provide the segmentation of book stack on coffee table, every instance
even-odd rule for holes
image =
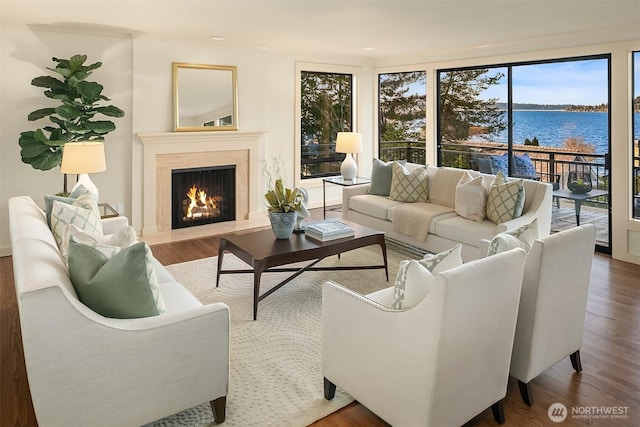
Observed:
[[[353,236],[354,232],[353,228],[349,225],[338,221],[325,221],[307,225],[305,232],[308,237],[309,237],[319,241],[326,241]]]

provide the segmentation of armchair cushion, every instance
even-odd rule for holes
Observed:
[[[421,301],[428,293],[435,280],[434,274],[462,265],[461,252],[461,245],[459,244],[450,249],[435,255],[428,254],[422,260],[406,260],[401,262],[398,271],[394,287],[394,293],[391,308],[398,309],[407,309],[413,307]]]
[[[149,247],[143,242],[124,248],[97,244],[93,246],[77,243],[72,239],[69,243],[69,275],[81,302],[103,316],[113,318],[137,318],[154,316],[165,312],[164,303],[160,294]]]
[[[79,196],[87,191],[85,187],[81,184],[70,193],[67,197],[54,195],[45,195],[44,197],[46,218],[47,220],[47,224],[51,225],[51,214],[53,207],[53,201],[57,201],[68,204],[72,204]]]
[[[530,223],[502,233],[497,234],[489,243],[487,257],[498,253],[503,252],[516,248],[521,248],[528,252],[530,251],[534,242],[538,237],[537,217]]]
[[[392,165],[392,177],[389,198],[396,201],[405,202],[426,202],[428,199],[427,174],[427,167],[425,166],[416,168],[409,172],[406,168],[399,163],[394,162]]]
[[[502,173],[498,173],[490,187],[487,199],[486,212],[486,217],[497,225],[521,216],[524,208],[525,194],[524,184],[522,179],[513,181],[509,181]]]
[[[489,156],[491,173],[497,175],[499,172],[506,176],[508,175],[508,158],[506,153],[502,155],[493,155]]]

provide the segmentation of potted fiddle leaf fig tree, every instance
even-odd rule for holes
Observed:
[[[103,101],[111,100],[102,94],[103,86],[99,83],[87,80],[94,70],[102,66],[101,62],[85,65],[87,55],[75,55],[68,59],[51,58],[57,65],[53,68],[46,67],[58,76],[49,75],[36,77],[30,82],[33,86],[45,88],[44,96],[58,102],[58,106],[37,109],[28,115],[28,121],[36,121],[48,117],[52,124],[38,129],[22,132],[19,140],[22,161],[39,170],[49,170],[61,164],[64,145],[69,142],[96,141],[104,141],[104,136],[116,128],[112,121],[95,119],[99,115],[117,118],[124,117],[124,111],[113,105],[103,105]],[[64,180],[64,192],[66,192],[66,174]]]

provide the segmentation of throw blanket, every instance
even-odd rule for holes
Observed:
[[[453,208],[432,203],[417,202],[415,203],[406,203],[396,207],[394,210],[392,222],[393,231],[408,235],[422,241],[426,239],[429,229],[431,220],[436,216],[451,212],[455,212]]]

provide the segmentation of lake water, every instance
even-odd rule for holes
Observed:
[[[569,138],[581,138],[584,142],[594,144],[597,153],[608,153],[608,113],[594,112],[536,111],[513,111],[514,127],[513,131],[514,143],[523,144],[526,138],[532,139],[537,136],[540,146],[562,147],[565,140]],[[635,113],[635,122],[634,135],[636,139],[640,139],[640,113]],[[507,130],[491,138],[493,141],[507,143]]]

